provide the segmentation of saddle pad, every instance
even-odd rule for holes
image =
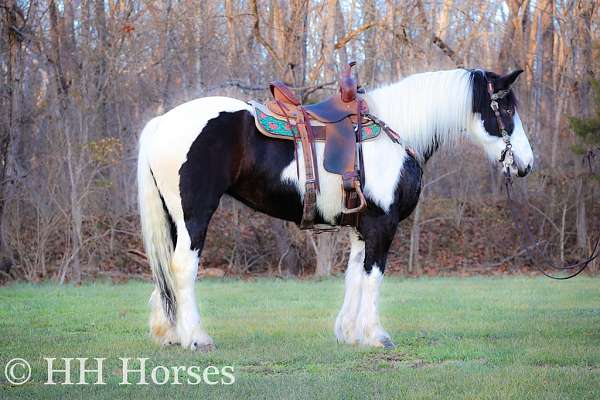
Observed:
[[[258,102],[250,101],[249,104],[254,108],[255,122],[256,126],[260,132],[269,137],[291,140],[299,136],[297,129],[293,121],[291,127],[286,118],[274,115],[268,110],[266,106]],[[363,142],[376,138],[381,132],[381,127],[373,123],[363,124],[361,131],[361,137]],[[321,129],[326,125],[318,121],[311,120],[311,126]],[[317,134],[316,141],[324,141],[324,135]]]

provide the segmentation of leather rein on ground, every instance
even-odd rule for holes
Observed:
[[[511,169],[514,165],[514,159],[510,137],[502,120],[499,109],[498,100],[504,97],[509,93],[509,89],[494,92],[494,87],[492,82],[488,81],[487,86],[488,92],[491,98],[491,107],[494,112],[505,146],[500,155],[498,161],[502,163],[504,179],[507,197],[507,204],[510,210],[512,219],[524,245],[525,250],[529,258],[537,270],[547,277],[558,280],[564,280],[572,278],[578,275],[585,270],[590,263],[600,255],[599,249],[600,245],[600,232],[594,244],[591,254],[587,257],[575,263],[561,266],[556,266],[551,263],[540,250],[538,252],[549,265],[551,269],[567,272],[566,276],[559,276],[553,275],[545,271],[544,268],[536,263],[532,249],[537,248],[538,244],[532,232],[527,220],[527,214],[518,209],[512,195],[512,186],[513,182],[511,174]]]

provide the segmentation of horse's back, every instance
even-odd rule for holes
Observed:
[[[203,97],[184,103],[153,119],[146,125],[140,138],[140,154],[144,154],[147,159],[154,177],[165,202],[169,209],[180,209],[179,181],[180,182],[179,170],[188,157],[191,146],[202,132],[210,120],[218,117],[223,112],[236,112],[242,110],[253,111],[247,103],[237,99],[226,97],[216,96],[212,97]]]
[[[200,98],[184,103],[153,119],[149,124],[154,124],[157,128],[146,133],[151,137],[143,138],[150,152],[156,151],[161,158],[166,150],[174,153],[186,153],[192,143],[211,119],[218,117],[221,112],[233,112],[244,110],[252,112],[252,108],[246,103],[240,100],[227,97],[214,96]]]

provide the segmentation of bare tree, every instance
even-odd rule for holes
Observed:
[[[596,181],[587,179],[578,156],[570,150],[577,140],[566,123],[568,116],[591,116],[594,112],[590,80],[598,77],[600,63],[595,50],[600,39],[599,8],[596,1],[516,0],[499,1],[441,0],[435,2],[418,0],[292,0],[206,1],[182,0],[114,1],[96,0],[60,1],[0,1],[0,216],[0,276],[76,281],[114,270],[147,273],[138,254],[140,247],[136,214],[135,167],[137,137],[146,120],[180,103],[204,95],[224,95],[245,99],[265,99],[267,82],[279,78],[294,86],[305,101],[314,101],[334,92],[339,65],[357,59],[362,82],[367,88],[388,83],[415,72],[463,66],[503,72],[521,66],[527,71],[514,87],[520,99],[520,113],[536,152],[537,169],[526,188],[531,204],[539,209],[532,221],[551,249],[563,248],[567,259],[571,248],[588,246],[595,233],[590,228],[600,211],[592,200]],[[470,160],[481,161],[479,153],[461,145],[460,156],[438,152],[427,165],[429,183],[460,165],[465,174],[456,173],[429,187],[411,223],[401,225],[390,269],[400,271],[406,263],[413,272],[424,271],[440,263],[434,228],[465,237],[464,258],[478,254],[474,243],[483,238],[492,244],[502,239],[503,246],[486,246],[486,257],[502,251],[498,258],[519,261],[515,235],[492,235],[483,227],[494,224],[510,230],[502,216],[500,182],[493,168],[473,168]],[[310,238],[289,224],[262,217],[227,200],[220,209],[211,228],[218,238],[232,238],[223,246],[214,245],[205,253],[206,263],[241,273],[266,272],[281,269],[283,276],[305,272],[326,275],[335,269],[348,244],[340,236],[324,234]],[[430,244],[426,252],[418,249],[419,238],[427,238]],[[15,264],[10,270],[3,258],[10,257]]]

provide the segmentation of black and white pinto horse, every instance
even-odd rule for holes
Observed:
[[[138,166],[138,188],[143,236],[147,255],[157,285],[151,297],[150,332],[159,344],[176,344],[195,350],[211,350],[214,342],[203,328],[196,300],[195,280],[209,222],[223,195],[227,194],[255,209],[277,218],[297,223],[301,222],[304,185],[303,165],[299,166],[299,177],[295,160],[303,164],[302,150],[296,158],[292,141],[268,139],[256,129],[252,107],[240,100],[224,97],[206,97],[187,102],[150,121],[141,133]],[[379,293],[389,248],[399,223],[410,215],[419,200],[422,173],[421,166],[441,145],[463,137],[471,138],[495,161],[505,147],[494,113],[491,109],[487,83],[491,81],[496,91],[509,89],[521,71],[502,76],[479,70],[458,69],[413,75],[399,82],[369,92],[365,96],[372,113],[401,135],[403,144],[393,143],[385,133],[363,144],[366,180],[363,191],[369,203],[357,229],[351,231],[351,251],[345,277],[345,297],[335,324],[335,334],[339,342],[372,346],[393,347],[392,341],[380,322],[378,310]],[[516,97],[511,91],[499,101],[502,120],[510,136],[515,160],[514,172],[523,177],[530,171],[533,160],[532,150],[516,109]],[[320,192],[317,199],[318,214],[317,223],[335,224],[341,212],[342,200],[340,176],[329,173],[322,167],[323,143],[316,146],[319,162]]]

